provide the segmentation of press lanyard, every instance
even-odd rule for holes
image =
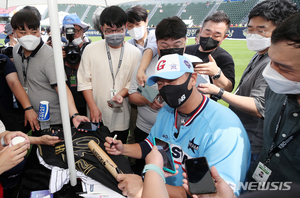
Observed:
[[[26,87],[27,79],[27,74],[29,63],[29,56],[28,58],[24,58],[24,56],[22,56],[22,70],[23,74],[24,84]],[[27,66],[25,69],[24,59],[28,60],[27,61]]]
[[[234,93],[236,96],[236,94],[238,91],[240,87],[240,86],[243,82],[245,78],[252,70],[254,66],[252,65],[257,64],[255,63],[261,59],[257,60],[255,59],[259,58],[259,57],[258,53],[257,55],[253,60],[250,67],[248,69],[242,76],[240,81]]]
[[[122,44],[120,56],[118,66],[116,73],[116,74],[114,77],[113,68],[111,57],[110,50],[108,45],[106,41],[105,44],[106,42],[106,47],[108,59],[110,68],[113,81],[113,89],[115,89],[115,78],[116,78],[118,73],[121,66],[122,61],[124,52],[124,46],[122,42]]]
[[[280,115],[275,129],[275,135],[273,139],[273,141],[270,148],[268,152],[268,158],[267,156],[265,165],[267,165],[270,161],[270,160],[273,155],[281,150],[287,146],[300,132],[300,130],[297,131],[289,136],[280,143],[274,148],[275,141],[278,135],[278,131],[281,123],[283,114],[285,110],[287,102],[287,97],[286,97],[283,105],[281,109]]]

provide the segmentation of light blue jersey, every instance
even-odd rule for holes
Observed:
[[[196,113],[183,125],[181,125],[180,132],[177,138],[173,134],[178,132],[176,124],[177,111],[167,105],[160,110],[157,117],[156,122],[146,140],[145,140],[151,148],[153,145],[153,137],[156,137],[170,143],[174,160],[176,164],[180,165],[179,172],[176,176],[167,178],[167,184],[175,186],[181,186],[183,177],[181,172],[185,171],[185,160],[187,159],[199,157],[206,157],[210,167],[215,165],[220,175],[230,186],[234,191],[236,196],[240,195],[240,190],[236,188],[239,186],[239,182],[244,182],[248,168],[249,168],[251,151],[250,144],[247,134],[239,118],[229,109],[215,102],[204,96],[202,103]]]

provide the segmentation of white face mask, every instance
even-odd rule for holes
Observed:
[[[129,35],[134,39],[136,40],[140,40],[142,37],[143,39],[143,37],[145,33],[145,27],[143,26],[135,28],[134,28],[130,30],[128,30]]]
[[[12,38],[17,42],[18,42],[17,38]]]
[[[246,38],[247,42],[247,45],[248,49],[254,51],[259,52],[264,50],[271,46],[271,38],[267,38],[262,36],[258,34],[251,34],[249,37],[248,34]]]
[[[282,76],[282,75],[272,68],[270,67],[270,63],[269,63],[264,70],[262,74],[265,79],[272,90],[273,91],[276,93],[281,94],[300,94],[300,82],[291,81]]]
[[[40,37],[38,37],[31,35],[26,35],[20,38],[17,38],[21,46],[25,48],[25,49],[29,51],[33,51],[38,46],[40,42]]]
[[[79,45],[83,42],[82,38],[80,37],[77,38],[72,41],[73,44],[78,46]]]

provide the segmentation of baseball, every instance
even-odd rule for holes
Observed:
[[[11,140],[10,145],[11,146],[12,146],[25,141],[25,138],[21,136],[16,136],[18,137],[15,137]]]

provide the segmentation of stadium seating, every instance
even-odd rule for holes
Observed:
[[[92,6],[87,14],[86,18],[83,20],[84,22],[91,25],[92,27],[93,25],[92,20],[93,14],[97,8],[99,6]]]
[[[69,12],[71,14],[78,14],[76,15],[80,18],[82,17],[84,13],[87,8],[87,5],[75,4],[70,7]]]
[[[135,6],[133,5],[120,5],[121,8],[125,11],[129,8]]]
[[[242,1],[228,2],[229,3],[225,2],[221,3],[217,10],[222,11],[223,11],[228,15],[230,19],[232,24],[240,24],[244,17],[246,17],[250,10],[256,5],[259,0],[248,0],[245,2]]]
[[[209,4],[208,8],[206,4],[207,3],[192,3],[188,4],[186,8],[185,7],[185,12],[182,12],[181,16],[180,16],[182,20],[184,20],[189,19],[190,15],[192,20],[193,18],[193,21],[194,25],[198,25],[203,21],[205,17],[209,12],[211,9],[215,4],[215,2],[210,4]]]
[[[61,11],[65,12],[66,8],[67,10],[68,4],[58,4],[58,12],[62,12]],[[49,17],[49,14],[48,11],[44,18],[45,19]]]
[[[156,26],[163,18],[175,16],[178,12],[182,6],[182,4],[162,4],[156,11],[155,13],[148,23],[150,27],[152,25]]]
[[[150,13],[155,6],[154,4],[150,5],[140,5],[143,7],[148,11],[148,15]]]

